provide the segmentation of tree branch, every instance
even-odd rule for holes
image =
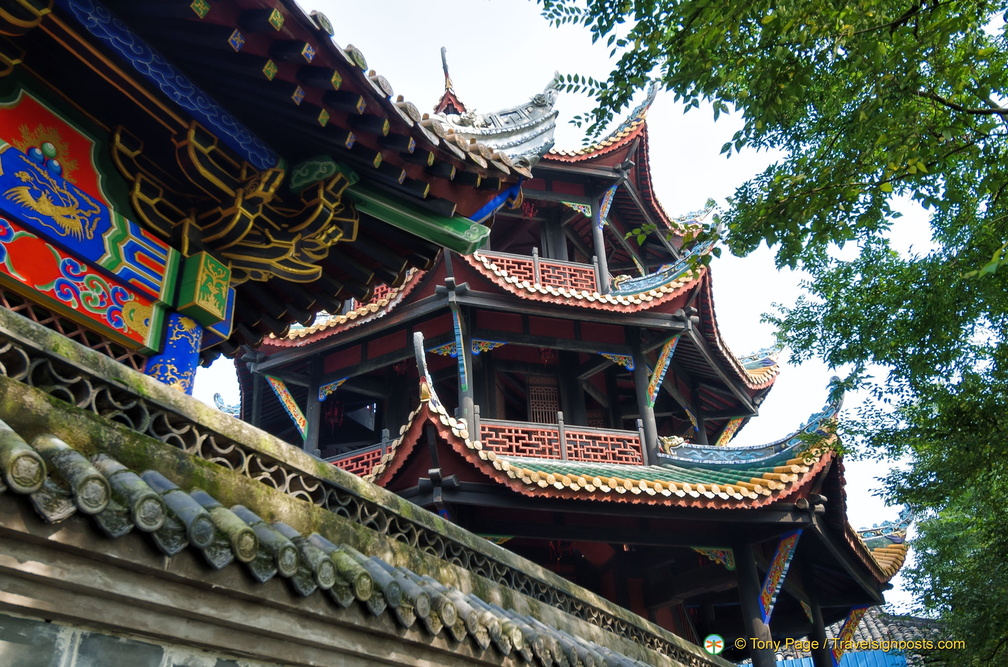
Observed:
[[[998,106],[994,106],[986,108],[977,108],[967,107],[951,101],[931,91],[921,90],[915,93],[917,96],[927,98],[953,110],[974,115],[995,115],[1003,117],[1008,117],[1008,108]]]

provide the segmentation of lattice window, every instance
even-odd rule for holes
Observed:
[[[535,423],[544,423],[553,424],[557,423],[557,413],[559,409],[559,393],[556,379],[547,377],[528,377],[528,386],[529,421]]]
[[[603,410],[597,409],[587,410],[587,426],[595,428],[605,428],[606,426],[604,414]]]
[[[15,292],[0,289],[0,305],[87,347],[103,354],[135,370],[142,371],[146,363],[146,357],[139,353],[81,326],[72,320],[57,314],[37,304],[31,303]]]

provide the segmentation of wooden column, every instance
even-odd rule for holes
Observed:
[[[461,334],[462,344],[458,352],[459,358],[464,359],[465,367],[467,374],[466,383],[463,387],[460,381],[460,390],[459,403],[461,415],[471,425],[473,417],[475,375],[472,351],[472,343],[470,313],[468,309],[460,309],[460,319],[462,323],[462,330]]]
[[[628,333],[631,338],[628,342],[632,345],[634,366],[633,374],[636,398],[645,436],[645,445],[648,456],[647,464],[651,464],[658,459],[656,455],[658,443],[657,428],[653,408],[649,406],[648,387],[649,381],[645,358],[640,342],[640,334],[638,329],[632,328]]]
[[[736,573],[738,580],[738,590],[746,636],[745,640],[754,667],[776,667],[776,660],[769,628],[763,621],[759,601],[762,586],[759,578],[752,544],[747,541],[739,541],[733,547],[736,564]]]
[[[806,567],[802,572],[804,588],[809,598],[809,603],[812,619],[812,629],[809,638],[814,644],[810,651],[814,667],[833,667],[832,653],[828,644],[821,609],[818,591],[818,583],[815,579],[810,567]]]
[[[618,366],[614,365],[605,369],[605,383],[608,401],[609,428],[622,429],[623,427],[622,415],[620,411],[618,387],[616,377]]]
[[[168,313],[163,350],[147,359],[144,373],[164,384],[190,395],[192,394],[196,371],[199,363],[199,354],[203,333],[203,327],[193,319],[175,311]]]
[[[584,391],[577,377],[578,357],[577,352],[567,351],[559,351],[560,369],[560,394],[562,410],[567,417],[567,423],[581,425],[587,425],[587,412]]]
[[[497,365],[491,351],[481,354],[483,358],[483,371],[485,386],[486,402],[480,404],[481,411],[481,415],[489,419],[499,419],[497,401],[496,383]]]
[[[559,219],[552,219],[545,222],[542,227],[541,239],[546,258],[564,261],[568,261],[566,237]]]
[[[395,372],[394,367],[390,367],[386,373],[385,381],[386,397],[385,401],[386,407],[383,418],[382,426],[397,434],[399,427],[408,421],[410,410],[410,397],[408,393],[401,390],[404,384],[404,378]],[[416,380],[406,380],[414,383]]]
[[[603,294],[609,293],[610,289],[610,275],[607,260],[603,228],[603,221],[601,217],[601,205],[602,199],[600,198],[595,200],[592,206],[592,232],[595,254],[598,264],[598,272],[600,287],[599,291]]]
[[[260,353],[255,353],[255,360],[252,364],[252,392],[251,415],[248,421],[254,426],[258,428],[262,428],[262,401],[263,379],[262,374],[255,369],[256,362],[260,361],[261,357]]]
[[[697,428],[695,441],[699,444],[709,444],[707,440],[707,421],[704,417],[704,415],[700,410],[700,389],[695,383],[692,387],[692,396],[694,396],[694,401],[691,406],[694,411],[694,416],[697,417]]]
[[[318,455],[321,405],[319,398],[319,391],[321,371],[321,364],[312,364],[309,373],[307,402],[305,414],[306,422],[306,428],[304,444],[305,451],[314,456]]]

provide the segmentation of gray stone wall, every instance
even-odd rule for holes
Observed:
[[[0,614],[0,665],[7,667],[271,667],[264,663],[233,659],[193,648],[156,644],[88,629],[43,620]]]

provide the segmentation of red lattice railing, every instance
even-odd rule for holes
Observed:
[[[533,258],[524,256],[501,253],[491,253],[481,252],[482,256],[489,258],[497,268],[518,280],[524,280],[530,283],[536,283],[535,266]]]
[[[381,461],[386,449],[385,445],[379,445],[355,451],[341,458],[330,460],[330,463],[348,472],[361,476],[369,474]]]
[[[480,441],[484,449],[501,455],[595,463],[634,465],[644,465],[641,432],[564,426],[562,415],[558,415],[558,425],[537,424],[492,420],[479,420]]]
[[[530,257],[505,253],[480,252],[482,256],[490,260],[498,269],[519,280],[523,280],[532,284],[560,288],[593,292],[597,289],[595,266],[580,263],[540,258],[536,252]]]
[[[593,266],[552,260],[539,260],[540,284],[592,292],[596,291],[596,274]]]
[[[480,426],[480,439],[484,449],[501,454],[534,458],[561,459],[560,433],[557,426],[540,424],[536,425],[481,421]]]
[[[597,429],[576,429],[567,428],[565,432],[567,454],[569,460],[589,462],[643,465],[644,463],[639,434],[632,432]]]

